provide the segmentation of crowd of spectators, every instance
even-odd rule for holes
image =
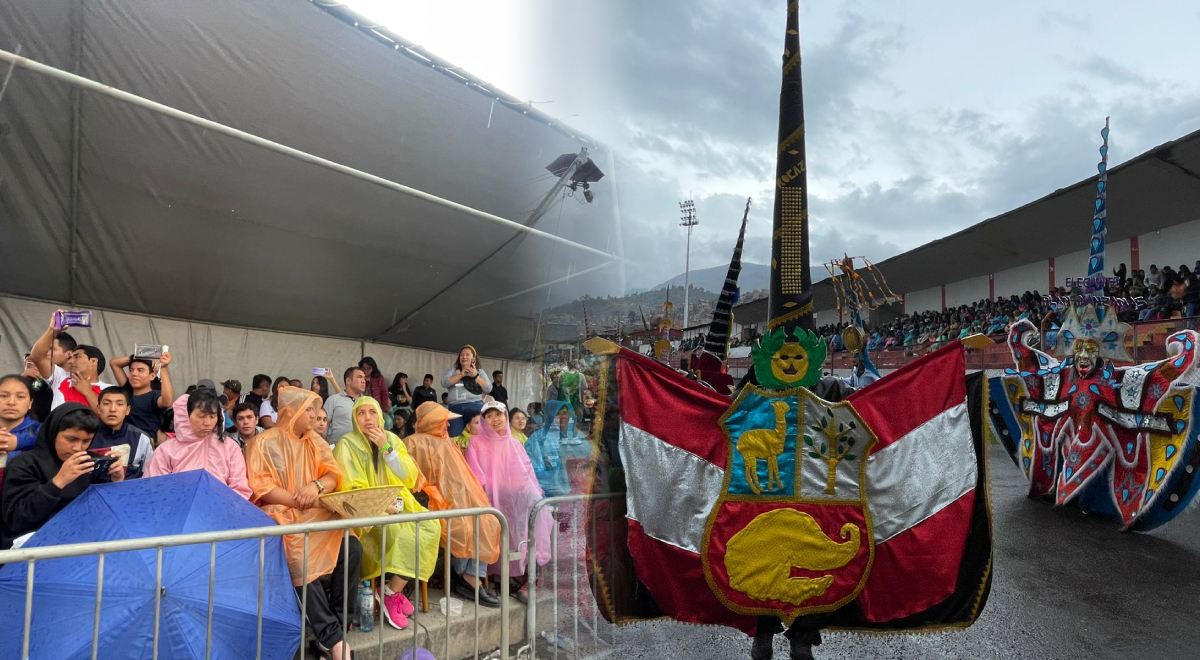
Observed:
[[[586,429],[594,417],[581,401],[589,379],[576,377],[576,390],[566,391],[557,375],[550,394],[576,402],[551,402],[547,419],[541,401],[530,402],[528,412],[510,404],[502,370],[485,371],[473,346],[464,346],[439,381],[430,373],[413,389],[403,371],[388,380],[375,360],[368,356],[343,370],[339,383],[329,369],[316,370],[308,388],[287,376],[254,375],[245,391],[239,379],[201,379],[177,396],[170,374],[171,356],[106,358],[97,347],[80,343],[53,321],[29,351],[24,373],[0,377],[0,549],[19,547],[90,486],[202,469],[282,524],[336,519],[339,514],[320,503],[322,494],[380,486],[397,487],[400,494],[389,510],[394,513],[496,506],[512,521],[526,521],[539,498],[572,490],[565,471],[590,457],[591,446],[576,425]],[[306,557],[298,537],[284,537],[284,547],[297,596],[307,592],[306,613],[322,656],[349,658],[341,631],[350,623],[340,619],[343,602],[352,613],[358,603],[341,589],[343,573],[359,584],[372,580],[381,620],[403,630],[414,607],[406,595],[415,581],[432,581],[439,553],[448,553],[455,573],[446,590],[493,608],[501,603],[486,579],[498,573],[498,561],[513,557],[510,575],[524,576],[527,545],[525,524],[512,526],[509,549],[501,552],[498,520],[481,517],[475,530],[448,537],[438,521],[393,523],[384,535],[377,529],[358,530],[345,547],[341,531],[309,534]],[[548,561],[550,518],[536,524],[539,567]],[[513,597],[527,600],[527,586],[514,577]],[[107,367],[115,384],[102,380]],[[320,580],[332,574],[327,591]]]

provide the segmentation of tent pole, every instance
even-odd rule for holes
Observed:
[[[618,257],[594,248],[449,200],[431,194],[261,137],[109,86],[75,74],[16,55],[6,50],[0,50],[0,61],[12,63],[29,70],[76,86],[85,90],[101,94],[125,103],[191,124],[289,157],[371,183],[378,186],[471,216],[496,223],[513,230],[530,234],[608,259],[618,259]]]

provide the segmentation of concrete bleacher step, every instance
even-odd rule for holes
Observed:
[[[430,600],[430,612],[422,613],[419,608],[409,619],[409,627],[404,630],[397,630],[382,622],[377,611],[375,629],[368,633],[355,630],[350,633],[348,639],[359,660],[381,659],[394,660],[404,651],[412,649],[416,629],[416,646],[426,648],[439,660],[459,660],[475,657],[475,605],[473,601],[464,601],[462,615],[449,618],[450,654],[446,657],[446,616],[440,612],[439,602],[445,593],[431,588],[428,592]],[[483,658],[499,648],[500,638],[501,610],[496,608],[479,607],[479,657]],[[509,620],[509,637],[511,646],[515,647],[525,640],[525,605],[510,597]],[[383,643],[383,654],[378,653],[381,627]]]

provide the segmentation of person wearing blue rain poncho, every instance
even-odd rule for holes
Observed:
[[[524,445],[529,456],[539,482],[548,497],[570,493],[572,489],[568,473],[568,462],[572,459],[584,459],[592,457],[592,448],[587,438],[576,429],[574,415],[569,403],[561,401],[548,401],[545,408],[546,425],[535,432]]]

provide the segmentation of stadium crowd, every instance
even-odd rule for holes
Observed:
[[[440,378],[426,373],[414,388],[403,371],[388,380],[374,359],[367,357],[341,371],[340,382],[328,368],[313,376],[308,386],[287,376],[253,375],[248,389],[237,379],[201,379],[177,397],[169,351],[153,357],[121,356],[108,360],[97,347],[80,343],[59,325],[57,315],[27,354],[24,373],[0,376],[0,549],[19,547],[90,486],[203,469],[282,524],[331,520],[340,516],[320,503],[323,495],[377,486],[396,486],[400,492],[389,510],[394,513],[493,506],[513,521],[508,550],[502,553],[498,520],[480,516],[476,530],[458,528],[448,541],[444,522],[394,523],[386,529],[357,530],[346,551],[340,531],[309,534],[307,558],[300,537],[283,537],[289,568],[298,597],[305,590],[307,619],[323,656],[349,658],[341,630],[358,619],[340,620],[343,602],[353,614],[358,602],[343,591],[343,575],[373,584],[381,619],[403,630],[415,608],[408,597],[415,581],[438,582],[433,571],[447,553],[454,571],[446,590],[491,608],[501,605],[487,578],[498,574],[500,557],[519,555],[510,565],[512,577],[525,575],[527,521],[533,505],[542,497],[582,490],[585,470],[594,460],[587,436],[594,414],[586,376],[570,368],[553,373],[546,402],[530,402],[526,410],[510,402],[502,371],[486,372],[473,346],[464,346]],[[537,522],[539,567],[549,561],[550,516]],[[513,598],[525,601],[529,593],[521,577],[513,577]],[[319,580],[330,575],[328,590]]]

